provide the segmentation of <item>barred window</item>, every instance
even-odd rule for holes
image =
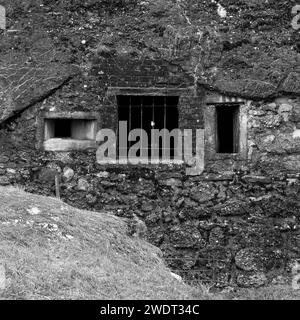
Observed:
[[[125,95],[117,97],[118,103],[118,111],[119,121],[127,121],[127,125],[128,133],[134,129],[141,129],[145,130],[148,136],[148,145],[146,146],[148,153],[147,152],[149,158],[151,154],[151,129],[160,129],[158,130],[167,129],[170,133],[173,129],[177,129],[179,120],[178,111],[178,104],[179,100],[178,96],[133,96]],[[157,153],[159,154],[159,158],[162,158],[163,150],[167,144],[165,140],[171,137],[163,136],[159,143]],[[171,138],[169,146],[170,159],[173,159],[174,155],[174,149],[177,142]],[[129,149],[135,142],[129,142],[127,148],[127,153]],[[119,146],[119,152],[121,147]]]

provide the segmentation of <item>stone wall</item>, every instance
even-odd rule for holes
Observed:
[[[131,219],[135,215],[146,223],[148,230],[148,239],[162,249],[171,267],[182,272],[190,278],[212,279],[220,285],[237,284],[241,286],[259,286],[271,281],[275,282],[282,281],[281,275],[289,272],[294,261],[300,258],[300,198],[300,99],[286,97],[267,102],[263,101],[247,102],[247,139],[248,149],[247,158],[240,159],[233,156],[219,158],[205,157],[205,170],[201,176],[191,177],[185,175],[185,165],[119,165],[101,166],[96,163],[95,151],[58,153],[46,152],[37,147],[37,131],[40,111],[91,111],[100,113],[103,127],[116,128],[116,118],[115,107],[105,93],[99,94],[98,83],[93,77],[76,79],[55,94],[2,125],[0,132],[0,185],[16,184],[30,192],[54,196],[55,192],[55,175],[60,177],[60,191],[62,199],[76,207],[108,211],[122,217]],[[196,96],[186,95],[181,118],[184,127],[194,123],[191,119],[193,110],[200,110],[200,125],[203,129],[205,106],[201,99],[206,92],[200,88],[197,94],[200,101],[193,105]],[[184,113],[184,105],[196,107],[188,109],[190,113]],[[82,86],[82,91],[73,89]]]

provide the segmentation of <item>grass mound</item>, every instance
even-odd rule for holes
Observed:
[[[209,298],[208,294],[197,291],[172,277],[160,258],[161,254],[157,248],[142,240],[128,236],[126,223],[120,219],[107,213],[96,213],[76,209],[56,199],[29,194],[15,188],[0,188],[0,299],[174,299]]]

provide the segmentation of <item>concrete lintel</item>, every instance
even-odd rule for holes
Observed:
[[[226,105],[226,104],[230,105],[235,104],[244,104],[248,101],[247,100],[237,97],[223,95],[219,93],[215,92],[207,92],[206,96],[205,97],[205,104],[209,104],[212,105],[217,104],[221,104]]]
[[[148,88],[130,87],[109,87],[107,93],[108,96],[115,95],[139,95],[156,96],[160,95],[167,96],[178,96],[184,93],[185,93],[189,92],[193,90],[191,87],[183,88],[167,88],[169,87],[162,88],[152,87]]]
[[[40,115],[44,118],[49,119],[73,119],[92,120],[98,120],[99,116],[99,114],[95,112],[54,112],[46,111],[48,112],[44,112]]]

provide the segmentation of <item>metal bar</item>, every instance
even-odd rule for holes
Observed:
[[[152,120],[154,124],[153,128],[154,130],[155,124],[155,106],[154,101],[155,97],[152,97]]]
[[[166,120],[167,114],[167,106],[166,108],[167,100],[166,102],[167,97],[165,95],[164,97],[164,129],[168,129],[166,127],[166,122],[167,118]],[[166,141],[165,132],[164,130],[163,143],[163,147],[165,148],[162,148],[162,156],[165,157],[166,153],[166,151],[164,150],[166,147]]]
[[[129,124],[128,129],[129,127],[129,133],[131,130],[131,119],[132,105],[132,98],[130,95],[129,110]]]
[[[143,125],[143,111],[144,105],[143,101],[144,103],[143,97],[141,97],[141,122],[140,126],[141,132],[142,133]],[[143,144],[142,146],[143,139],[141,139],[141,154],[142,152],[141,157],[143,154]],[[142,138],[142,134],[141,133],[141,135]]]
[[[166,130],[166,114],[167,110],[166,106],[167,102],[166,101],[167,97],[165,95],[164,100],[164,127]]]

